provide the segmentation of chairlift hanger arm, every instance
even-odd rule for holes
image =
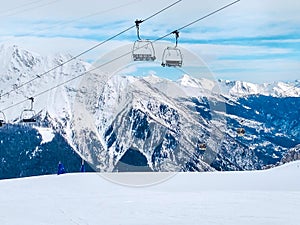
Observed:
[[[176,30],[171,33],[174,34],[175,34],[175,48],[176,48],[178,44],[179,32],[180,31]]]
[[[33,110],[34,97],[30,97],[27,99],[31,101],[31,105],[30,110]]]
[[[136,19],[135,21],[135,25],[137,30],[137,34],[138,40],[141,40],[139,32],[139,26],[143,21],[144,20],[140,20]]]

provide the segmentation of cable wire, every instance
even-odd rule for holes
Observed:
[[[28,2],[21,5],[17,6],[7,9],[0,11],[0,15],[3,13],[8,13],[6,12],[14,11],[18,9],[23,8],[27,6],[32,5],[38,2],[41,2],[41,0],[33,0],[35,1]]]
[[[37,94],[31,97],[37,97],[46,93],[63,85],[79,78],[93,71],[113,62],[122,58],[130,54],[132,54],[133,50],[130,50],[132,51],[123,54],[118,57],[117,57],[94,68],[76,76],[68,80],[54,86]],[[180,28],[181,30],[198,22],[203,19],[208,17],[208,15],[212,15],[230,6],[236,3],[241,0],[239,0],[227,5],[217,10],[212,13],[207,14],[207,15],[188,24]],[[27,99],[24,100],[16,103],[12,105],[1,110],[2,111],[12,108],[27,101]],[[168,36],[173,34],[173,32],[172,32],[158,38],[151,42],[149,43],[153,43],[163,39]],[[119,33],[123,33],[126,31],[135,27],[135,25],[134,25]],[[103,43],[103,42],[102,42],[89,49],[93,49],[97,47]],[[171,7],[172,6],[168,6],[158,12],[161,12]],[[114,35],[114,36],[104,41],[105,42],[104,43],[112,39],[117,35]],[[60,67],[62,65],[59,65],[50,70],[50,72],[53,70]],[[31,82],[34,80],[38,79],[40,77],[36,77],[29,82],[26,82],[26,84]],[[149,19],[153,17],[154,16],[151,16],[142,21],[150,20]],[[143,46],[138,47],[143,49],[146,45],[150,44],[148,43]],[[88,50],[84,51],[84,52],[79,54],[79,55],[83,55],[84,53],[88,51]],[[65,61],[67,62],[62,63],[63,65],[72,60],[70,59],[71,60]],[[182,0],[180,0],[178,1],[172,4],[172,5],[176,4]],[[71,59],[73,59],[77,58],[79,56],[76,56]],[[49,73],[49,71],[48,71],[41,75],[43,75],[47,73]],[[19,89],[21,85],[16,88]],[[15,91],[14,89],[10,92]],[[24,83],[22,86],[26,85]],[[3,94],[6,95],[7,93]]]
[[[38,5],[28,8],[26,8],[22,10],[8,14],[8,15],[0,15],[0,17],[4,17],[5,16],[5,17],[17,15],[21,13],[22,13],[33,10],[34,9],[35,9],[47,6],[48,5],[53,4],[61,0],[53,0],[55,1],[51,1],[47,3]]]
[[[101,14],[107,13],[112,11],[118,9],[134,4],[142,0],[134,0],[136,1],[131,1],[124,4],[119,5],[108,9],[106,9],[99,11],[83,16],[76,18],[71,19],[64,22],[60,22],[42,29],[37,30],[37,31],[20,34],[22,36],[27,36],[37,34],[43,31],[51,29],[58,27],[78,21],[95,16]],[[9,38],[2,41],[7,41],[12,39],[14,38]]]
[[[188,27],[208,17],[221,11],[241,1],[242,0],[237,0],[220,8],[200,18],[185,25],[178,29],[176,30],[179,31]]]
[[[1,97],[8,95],[13,92],[14,92],[24,86],[25,86],[30,83],[53,71],[76,59],[85,54],[106,43],[128,31],[135,27],[135,25],[133,25],[120,32],[101,42],[82,52],[77,55],[72,57],[68,60],[64,62],[63,62],[47,71],[41,74],[36,75],[36,77],[28,81],[23,83],[11,90],[1,95]],[[177,1],[166,7],[162,9],[143,20],[141,21],[144,22],[148,20],[149,20],[160,13],[161,13],[166,10],[182,1],[183,0],[177,0]]]

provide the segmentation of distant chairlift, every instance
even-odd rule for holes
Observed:
[[[245,129],[241,127],[237,129],[237,135],[240,136],[244,136],[245,134]]]
[[[244,136],[246,132],[244,128],[243,127],[242,125],[241,127],[237,128],[237,135],[241,137],[242,136]],[[243,122],[245,121],[241,120],[240,122],[243,126]]]
[[[0,127],[4,126],[6,123],[6,117],[4,113],[5,112],[0,111]]]
[[[207,146],[206,145],[205,143],[200,143],[199,142],[198,147],[201,151],[206,151]]]
[[[179,34],[179,30],[178,32],[177,30],[171,33],[175,34],[176,41],[175,43],[175,47],[168,47],[164,50],[162,58],[162,64],[160,64],[164,67],[182,67],[183,61],[183,56],[180,49],[178,47],[177,49]]]
[[[207,148],[207,147],[206,143],[199,141],[198,141],[197,145],[198,153],[201,160],[203,160],[205,152],[206,152]]]
[[[21,114],[20,119],[21,117],[21,122],[28,123],[35,123],[36,121],[36,114],[34,110],[33,109],[33,105],[34,99],[35,98],[31,97],[28,99],[31,101],[31,105],[30,109],[24,109]]]
[[[155,56],[155,51],[152,42],[149,40],[145,40],[140,38],[139,31],[139,24],[143,22],[142,20],[137,20],[135,21],[137,32],[137,34],[138,40],[134,42],[133,48],[132,51],[132,57],[134,61],[155,61],[156,57]]]

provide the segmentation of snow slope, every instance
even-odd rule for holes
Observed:
[[[298,213],[300,208],[300,160],[279,167],[264,171],[236,172],[178,173],[166,181],[155,185],[136,187],[120,185],[109,181],[98,174],[69,174],[57,176],[55,175],[39,177],[7,180],[0,181],[0,225],[10,225],[20,224],[24,225],[63,224],[100,224],[113,225],[126,224],[131,225],[188,224],[257,225],[299,225]],[[115,180],[135,180],[137,185],[141,180],[140,178],[161,176],[163,173],[116,173],[109,177]]]

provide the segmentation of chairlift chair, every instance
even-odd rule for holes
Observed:
[[[160,64],[164,67],[182,67],[183,61],[183,56],[180,49],[177,47],[178,41],[179,33],[177,30],[173,32],[171,32],[175,34],[176,42],[175,47],[168,47],[164,50],[162,58],[162,64]]]
[[[0,127],[1,127],[6,124],[6,117],[4,113],[5,112],[0,111]]]
[[[167,47],[164,51],[163,53],[162,64],[163,67],[182,67],[183,59],[180,49],[179,49],[175,47]]]
[[[205,143],[199,143],[198,146],[200,150],[205,151],[207,147]]]
[[[156,57],[155,56],[155,51],[152,42],[148,40],[138,40],[136,41],[135,41],[133,46],[132,55],[133,61],[155,61]]]
[[[237,131],[237,135],[240,136],[244,136],[245,132],[245,129],[241,127],[242,128],[238,128]]]
[[[237,135],[241,137],[242,136],[244,136],[246,132],[244,128],[243,127],[244,120],[241,120],[239,121],[241,125],[237,130]]]
[[[34,110],[33,111],[33,106],[34,98],[32,97],[28,99],[31,101],[31,105],[30,109],[24,109],[21,114],[20,119],[21,117],[21,122],[28,123],[35,123],[36,121],[36,114]]]
[[[139,24],[143,22],[142,20],[136,20],[135,22],[137,30],[137,34],[138,40],[135,41],[133,47],[132,51],[132,55],[133,61],[155,61],[156,57],[155,56],[155,52],[153,44],[151,41],[143,39],[140,38],[139,31]]]
[[[21,117],[21,121],[25,123],[32,123],[36,122],[35,115],[36,115],[34,110],[28,109],[24,109],[22,112]]]

